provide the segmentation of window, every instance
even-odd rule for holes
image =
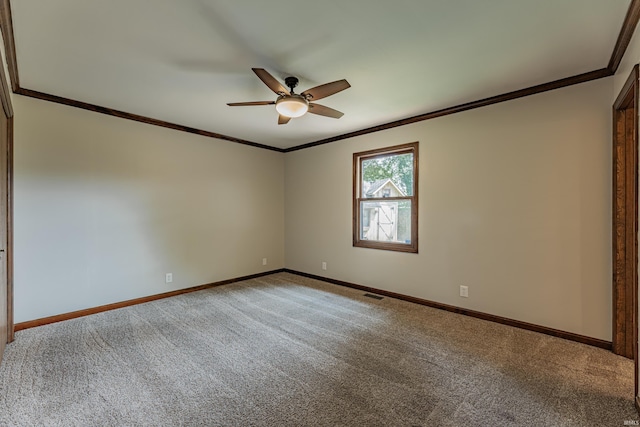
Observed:
[[[354,179],[353,184],[353,246],[370,248],[418,253],[418,150],[419,142],[353,154]]]

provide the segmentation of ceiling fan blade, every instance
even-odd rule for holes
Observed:
[[[269,73],[265,70],[261,68],[251,68],[254,72],[273,92],[279,95],[290,95],[290,93],[282,84]]]
[[[309,105],[309,113],[320,115],[337,119],[341,118],[345,114],[337,110],[319,104],[311,103]]]
[[[253,102],[245,102],[229,103],[226,105],[231,106],[254,106],[267,105],[271,105],[275,104],[275,101],[257,101]]]
[[[291,120],[291,119],[292,118],[281,115],[279,115],[278,119],[278,123],[279,125],[286,124]]]
[[[344,79],[342,80],[336,81],[318,86],[314,87],[303,92],[300,94],[306,97],[311,101],[318,100],[329,96],[351,87],[349,83]]]

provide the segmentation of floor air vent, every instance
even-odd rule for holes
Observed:
[[[366,297],[372,298],[378,300],[382,300],[384,297],[377,295],[367,293],[363,295]]]

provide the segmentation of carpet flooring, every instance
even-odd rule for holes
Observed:
[[[493,426],[620,426],[639,419],[634,407],[633,362],[609,352],[577,343],[388,298],[377,300],[363,296],[363,292],[285,273],[277,274],[18,332],[14,343],[8,345],[0,372],[0,426]]]

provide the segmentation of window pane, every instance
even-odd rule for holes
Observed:
[[[368,159],[362,161],[361,180],[361,198],[388,197],[404,197],[413,195],[413,153],[407,153],[405,154],[392,154],[387,156]]]
[[[411,244],[411,200],[396,200],[388,202],[384,201],[360,201],[360,239],[373,241],[394,243]]]

